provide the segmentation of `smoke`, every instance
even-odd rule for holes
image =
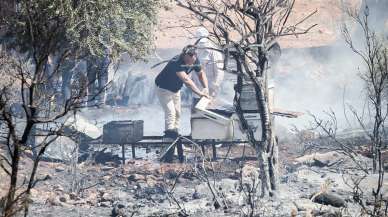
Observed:
[[[276,117],[276,125],[291,129],[294,125],[300,128],[309,127],[311,119],[309,113],[325,119],[325,112],[335,112],[340,129],[358,127],[357,122],[349,110],[349,105],[355,108],[360,114],[365,112],[366,93],[364,81],[358,76],[364,69],[364,64],[358,56],[346,45],[340,33],[340,23],[337,23],[337,41],[322,47],[302,48],[291,48],[282,50],[282,55],[276,65],[270,69],[272,81],[275,86],[275,108],[292,111],[303,112],[304,115],[296,119],[289,119],[280,117]],[[114,86],[111,90],[112,95],[120,95],[128,100],[126,106],[138,105],[137,115],[127,115],[128,119],[145,119],[146,127],[150,127],[149,131],[153,133],[160,133],[163,128],[163,113],[155,94],[154,79],[166,64],[151,69],[151,66],[164,60],[168,60],[180,52],[178,50],[166,49],[157,51],[157,55],[153,55],[144,62],[132,63],[128,57],[124,57],[114,80]],[[226,74],[219,100],[229,104],[233,103],[235,75]],[[353,26],[353,40],[357,43],[356,46],[362,49],[363,34],[359,34],[359,28]],[[183,104],[189,107],[191,100],[191,91],[186,89],[182,91]],[[189,121],[190,113],[188,108],[183,115],[185,126],[183,131],[189,133],[190,129]],[[378,25],[382,23],[381,19],[373,18],[372,26]],[[154,123],[161,127],[156,127]]]
[[[291,129],[294,125],[301,128],[308,126],[311,119],[307,113],[323,116],[325,111],[334,111],[338,117],[339,123],[343,128],[348,127],[348,122],[344,115],[344,105],[349,104],[362,111],[365,99],[364,85],[358,74],[362,63],[354,53],[342,43],[336,45],[318,48],[290,49],[283,50],[282,55],[276,66],[271,69],[272,79],[275,86],[275,107],[285,110],[302,112],[306,114],[296,119],[276,118],[276,124]],[[146,131],[159,134],[163,131],[164,122],[162,109],[159,104],[155,94],[154,79],[164,65],[151,70],[151,66],[162,60],[150,57],[147,62],[130,63],[128,59],[121,65],[113,82],[115,86],[111,91],[128,98],[128,106],[138,106],[133,110],[136,115],[126,114],[111,117],[106,119],[144,119]],[[225,104],[232,104],[234,93],[233,87],[236,80],[235,75],[226,74],[219,99]],[[183,132],[190,133],[189,121],[190,113],[188,109],[183,115]],[[183,102],[187,107],[191,104],[190,91],[186,89],[183,93]],[[163,54],[163,60],[173,57],[175,53],[171,51]]]
[[[326,112],[334,112],[337,118],[339,130],[353,128],[361,128],[355,117],[350,110],[350,106],[354,108],[360,116],[364,116],[366,125],[368,125],[373,112],[368,109],[368,100],[365,80],[361,79],[360,75],[366,71],[365,64],[359,56],[351,50],[349,46],[344,42],[343,36],[339,33],[336,41],[332,44],[322,47],[298,49],[290,49],[284,50],[277,66],[271,70],[274,82],[276,86],[275,97],[275,103],[276,107],[288,110],[304,112],[306,114],[297,119],[291,119],[277,118],[277,124],[290,129],[294,125],[302,129],[310,126],[311,118],[310,113],[323,119],[327,118]],[[355,47],[361,51],[365,51],[365,38],[361,28],[348,20],[346,25],[350,25],[352,30],[351,35]],[[374,14],[369,22],[372,29],[380,36],[385,33],[383,28],[374,28],[387,19],[383,16],[377,19]],[[340,26],[337,31],[340,32]]]

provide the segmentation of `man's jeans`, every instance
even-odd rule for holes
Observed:
[[[156,92],[161,105],[164,111],[165,115],[165,130],[168,130],[179,129],[179,126],[181,114],[181,99],[180,90],[176,93],[172,92],[168,90],[157,87],[156,88]]]

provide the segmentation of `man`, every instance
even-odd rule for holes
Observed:
[[[206,76],[209,82],[209,92],[211,97],[216,97],[220,91],[220,87],[224,78],[223,63],[223,58],[222,54],[214,49],[215,47],[212,42],[208,39],[209,33],[207,29],[201,26],[196,32],[195,36],[196,36],[198,52],[198,58],[204,68],[205,73],[206,71]],[[192,74],[192,79],[198,87],[202,87],[199,78],[197,74]],[[194,96],[193,104],[197,104],[195,103],[200,99],[196,96]]]
[[[203,70],[200,62],[197,58],[196,48],[192,45],[188,45],[183,50],[181,54],[171,59],[162,71],[158,75],[155,80],[157,95],[165,114],[165,137],[174,138],[178,136],[178,132],[181,112],[181,101],[180,90],[184,84],[191,89],[194,93],[200,97],[209,97],[207,92],[208,86],[206,75]],[[190,79],[189,75],[194,70],[205,89],[201,91],[194,82]]]

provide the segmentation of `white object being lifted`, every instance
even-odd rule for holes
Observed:
[[[218,123],[223,125],[227,125],[230,124],[231,120],[231,119],[224,116],[218,114],[207,109],[207,108],[211,101],[212,100],[206,97],[202,97],[199,101],[195,106],[196,112],[201,115]]]

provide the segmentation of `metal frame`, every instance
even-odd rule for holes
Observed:
[[[132,159],[136,159],[136,157],[135,148],[141,146],[139,147],[158,146],[167,145],[171,145],[171,141],[162,141],[163,137],[163,136],[144,136],[142,140],[137,142],[125,144],[119,144],[121,145],[122,153],[122,163],[124,166],[126,158],[125,153],[126,146],[131,146],[132,152]],[[193,141],[201,146],[203,153],[205,150],[205,146],[211,146],[212,150],[212,160],[217,160],[217,153],[216,146],[217,144],[221,144],[229,146],[241,143],[248,143],[248,141],[240,141],[242,140],[234,141],[209,140],[193,140]],[[188,141],[182,141],[182,139],[178,139],[178,140],[175,147],[177,148],[179,162],[182,163],[184,162],[184,155],[182,145],[187,144],[192,144]],[[186,138],[188,138],[192,140],[190,136],[186,136]]]

